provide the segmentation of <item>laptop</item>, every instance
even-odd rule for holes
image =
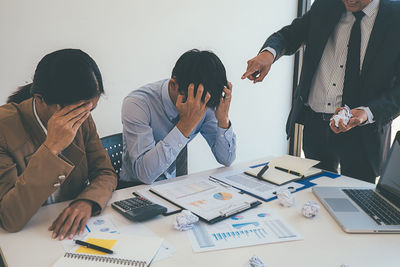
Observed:
[[[330,187],[317,187],[313,188],[313,192],[339,224],[345,232],[352,233],[400,233],[400,130],[397,134],[392,146],[382,174],[376,187],[368,188]]]

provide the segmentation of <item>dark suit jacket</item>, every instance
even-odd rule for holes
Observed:
[[[58,188],[53,185],[60,182],[59,176],[63,174],[66,178],[62,181],[60,189],[61,200],[82,199],[89,200],[96,203],[93,208],[93,214],[98,214],[106,205],[116,187],[117,178],[108,156],[99,139],[93,119],[90,115],[79,129],[74,140],[63,152],[63,156],[55,156],[43,144],[46,137],[34,115],[32,105],[32,97],[19,104],[12,103],[0,106],[0,223],[5,230],[12,232],[20,230],[30,219],[44,203],[51,194]],[[90,180],[90,186],[85,182]]]
[[[366,52],[361,73],[361,84],[363,93],[356,101],[352,100],[353,104],[352,108],[359,106],[366,106],[370,108],[374,117],[375,123],[362,127],[362,137],[366,146],[368,154],[377,176],[381,172],[382,163],[386,158],[390,140],[391,121],[400,114],[400,1],[381,0],[379,9]],[[322,56],[326,43],[346,9],[341,0],[317,0],[303,17],[294,20],[291,25],[285,27],[268,38],[262,49],[269,46],[275,49],[277,53],[276,60],[282,56],[294,54],[302,45],[306,46],[303,62],[300,82],[294,93],[292,108],[290,112],[286,127],[287,135],[292,132],[295,122],[301,123],[304,105],[308,100],[311,84]]]

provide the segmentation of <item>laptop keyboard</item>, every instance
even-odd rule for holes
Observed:
[[[343,189],[344,192],[377,223],[380,225],[400,225],[400,212],[393,207],[373,190],[369,189]]]

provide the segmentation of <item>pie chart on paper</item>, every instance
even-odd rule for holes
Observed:
[[[219,193],[214,194],[214,196],[212,196],[216,199],[221,200],[228,200],[232,198],[232,194],[230,193],[224,192]]]

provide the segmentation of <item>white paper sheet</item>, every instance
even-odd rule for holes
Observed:
[[[260,207],[241,213],[230,218],[215,224],[209,225],[203,222],[197,223],[192,230],[188,231],[188,236],[194,252],[201,252],[217,250],[240,247],[257,245],[271,243],[299,240],[304,238],[272,209]]]

